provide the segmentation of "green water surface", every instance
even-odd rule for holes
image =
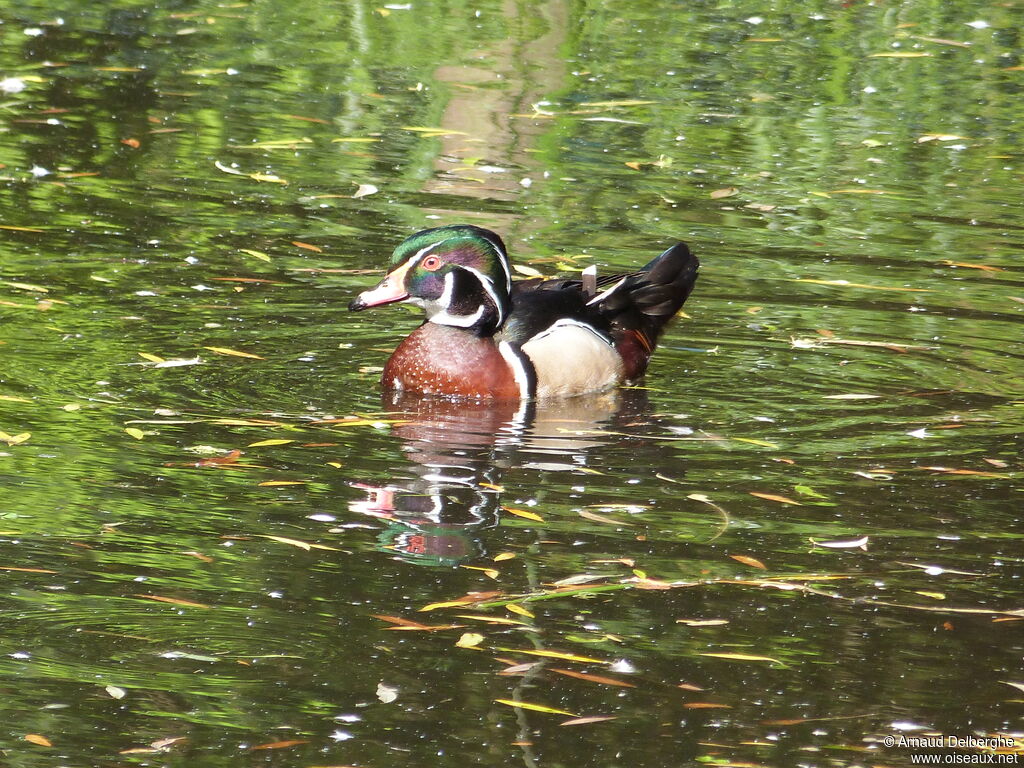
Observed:
[[[909,766],[912,750],[884,743],[893,734],[1024,734],[1024,556],[1020,440],[1024,424],[1024,59],[1022,2],[717,0],[241,1],[8,0],[0,10],[0,765],[14,768],[163,766],[661,768],[696,765]],[[348,314],[347,302],[377,280],[393,246],[418,229],[465,221],[498,230],[527,275],[629,270],[681,238],[702,258],[702,276],[683,316],[664,337],[643,387],[536,407],[382,398],[377,378],[390,350],[419,320],[403,307]]]

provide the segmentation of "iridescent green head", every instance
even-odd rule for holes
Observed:
[[[352,311],[402,301],[414,303],[423,307],[430,322],[470,329],[480,334],[492,333],[504,323],[510,309],[511,273],[503,242],[495,232],[471,225],[454,225],[425,230],[410,236],[396,248],[390,260],[388,273],[378,286],[361,294],[348,306]]]

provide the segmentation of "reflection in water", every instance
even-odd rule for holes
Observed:
[[[590,450],[606,444],[596,430],[609,424],[630,420],[647,408],[646,393],[641,390],[614,391],[545,402],[476,402],[394,393],[385,397],[390,416],[409,420],[394,429],[411,461],[414,479],[378,486],[355,484],[367,492],[367,499],[350,502],[349,510],[387,521],[379,540],[381,548],[396,552],[408,562],[431,565],[453,565],[485,555],[477,531],[498,524],[504,473],[518,470],[553,471],[586,468]]]

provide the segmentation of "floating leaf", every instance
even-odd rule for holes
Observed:
[[[729,621],[724,619],[677,619],[675,623],[681,623],[687,626],[696,627],[725,625],[729,623]]]
[[[162,363],[167,361],[163,358],[153,354],[142,352],[138,352],[137,354],[144,359],[150,362],[155,363]]]
[[[516,558],[516,554],[511,552],[503,552],[495,555],[493,559],[495,562],[499,562],[508,560]]]
[[[534,614],[516,603],[508,603],[505,607],[509,612],[529,618],[534,618]]]
[[[781,495],[770,494],[755,492],[750,492],[748,494],[756,497],[781,503],[800,506],[802,503]]]
[[[990,272],[997,272],[1006,271],[1002,268],[988,265],[965,262],[959,262],[948,260],[941,260],[941,263],[950,266],[975,269]]]
[[[871,54],[868,57],[879,58],[909,58],[930,57],[932,54],[925,52],[895,51],[893,52],[883,52]]]
[[[20,444],[25,442],[31,437],[31,433],[26,432],[15,435],[10,435],[0,429],[0,442],[4,442],[11,446]]]
[[[299,540],[271,535],[259,535],[263,538],[265,538],[309,551],[313,548],[313,545],[307,542]]]
[[[556,668],[550,668],[549,671],[566,676],[591,682],[608,685],[623,687],[636,688],[635,684],[612,678],[596,675],[578,672],[572,670]]]
[[[13,396],[0,395],[0,400],[5,401],[14,402],[31,403],[32,400],[25,398]]]
[[[539,522],[544,522],[544,519],[538,514],[525,510],[508,507],[502,507],[503,510],[513,515],[523,518]]]
[[[793,490],[802,495],[814,498],[827,499],[828,497],[817,492],[808,486],[804,485],[796,485]]]
[[[760,569],[767,570],[767,567],[759,559],[744,555],[729,555],[730,558],[747,565]]]
[[[253,750],[268,750],[285,748],[302,744],[307,744],[310,740],[300,739],[293,740],[289,740],[273,742],[256,745],[251,748]]]
[[[112,685],[108,685],[104,689],[106,693],[115,699],[123,699],[126,695],[126,691],[123,689]]]
[[[379,700],[383,703],[391,703],[397,699],[399,690],[397,687],[389,686],[382,682],[377,685],[376,694]]]
[[[753,444],[774,449],[778,449],[781,447],[774,443],[767,441],[758,439],[748,438],[734,437],[730,440]]]
[[[292,443],[297,441],[291,439],[269,439],[261,441],[248,444],[248,447],[279,446]]]
[[[501,648],[500,650],[508,652],[519,653],[557,659],[589,663],[608,664],[609,662],[599,659],[572,654],[564,652],[544,650],[537,650],[506,648]]]
[[[689,702],[682,705],[686,709],[701,709],[724,708],[731,708],[730,705],[708,702]]]
[[[276,487],[287,486],[306,485],[308,481],[290,481],[280,480],[278,481],[268,481],[257,483],[258,487]]]
[[[478,633],[467,632],[462,635],[456,643],[456,646],[462,648],[472,648],[481,644],[485,639],[483,635]]]
[[[177,605],[201,608],[211,608],[208,605],[196,602],[173,598],[155,595],[141,594],[135,594],[134,597]]]
[[[250,249],[239,249],[240,252],[254,257],[263,261],[270,262],[272,258],[267,254],[263,252]]]
[[[564,721],[559,724],[561,726],[570,726],[581,725],[617,719],[617,716],[586,716],[582,717],[574,718]]]
[[[978,476],[996,478],[1008,478],[1008,475],[990,472],[964,469],[957,469],[938,466],[925,466],[918,468],[921,469],[946,474],[959,475]]]
[[[380,190],[375,185],[369,184],[359,184],[356,192],[352,195],[352,199],[356,199],[372,195],[378,192]]]
[[[129,435],[138,440],[142,440],[145,436],[145,433],[140,429],[132,427],[127,427],[124,431]]]
[[[1023,692],[1024,692],[1024,683],[1013,682],[1007,681],[998,681],[1015,688]]]
[[[244,358],[264,360],[265,358],[255,354],[235,350],[227,348],[208,346],[203,348],[222,355],[240,357]]]
[[[630,526],[634,524],[616,520],[584,510],[578,510],[577,513],[580,517],[600,523],[618,526]]]
[[[322,253],[323,249],[317,246],[303,242],[299,241],[291,241],[291,244],[297,247],[308,250],[318,253]]]
[[[25,735],[23,738],[27,741],[37,745],[49,747],[53,746],[51,741],[39,734],[30,733]]]
[[[578,717],[575,713],[570,712],[542,705],[525,702],[503,699],[495,699],[495,702],[503,704],[508,706],[546,713],[566,715],[572,717]]]
[[[463,599],[433,603],[427,605],[419,609],[420,612],[430,611],[442,608],[463,606],[472,604],[478,601],[474,599],[470,598],[461,598]]]

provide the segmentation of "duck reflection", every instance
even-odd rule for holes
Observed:
[[[636,419],[648,411],[646,395],[642,390],[619,390],[547,402],[474,402],[396,393],[386,396],[385,405],[390,418],[402,419],[392,433],[401,440],[415,478],[382,486],[354,484],[366,493],[366,498],[350,502],[349,510],[379,519],[385,523],[377,545],[411,563],[449,567],[486,555],[479,532],[498,524],[501,511],[504,477],[520,471],[569,471],[586,469],[591,451],[609,441],[600,433]]]

